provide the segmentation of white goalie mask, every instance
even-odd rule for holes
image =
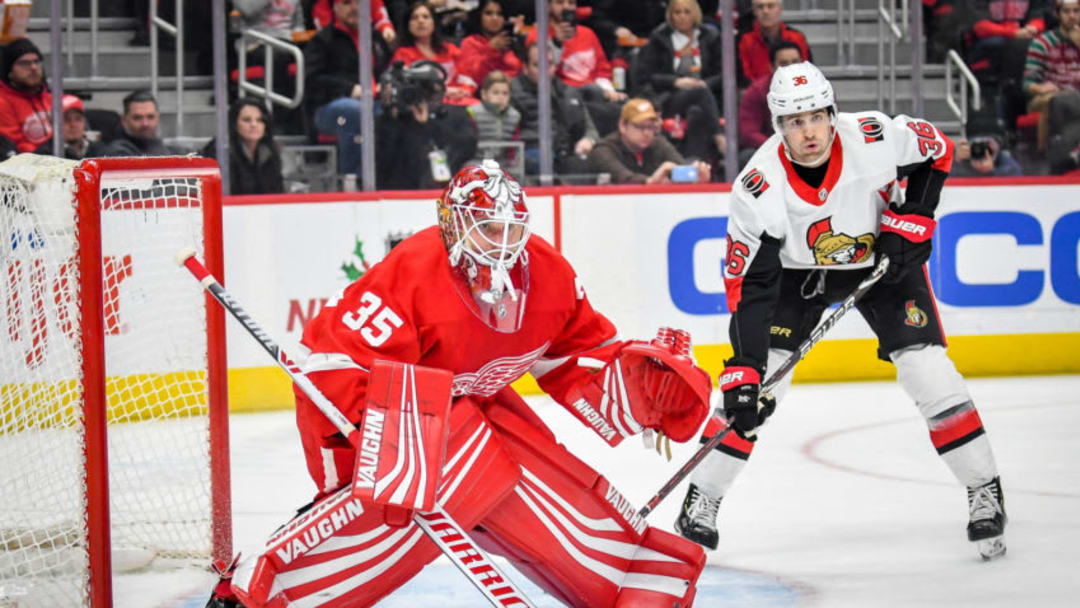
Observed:
[[[784,138],[782,117],[821,109],[828,110],[831,126],[830,143],[835,136],[837,113],[834,92],[831,84],[818,67],[807,61],[777,68],[773,74],[767,96],[767,102],[771,115],[774,128]]]
[[[528,262],[525,247],[530,235],[528,223],[529,216],[522,188],[512,177],[502,171],[496,162],[488,160],[480,166],[466,166],[454,176],[438,201],[439,225],[448,254],[449,262],[468,291],[461,296],[468,307],[485,323],[498,331],[510,333],[520,329],[528,286]]]

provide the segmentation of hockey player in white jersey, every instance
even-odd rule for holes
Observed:
[[[878,357],[896,365],[898,380],[926,420],[933,445],[959,481],[968,488],[969,518],[967,533],[985,560],[1005,553],[1003,531],[1006,519],[998,472],[987,436],[964,382],[946,353],[944,337],[924,266],[930,255],[935,210],[953,158],[953,143],[929,122],[901,115],[891,119],[880,112],[838,113],[831,85],[818,68],[807,62],[779,68],[774,74],[767,97],[776,133],[758,150],[735,181],[728,227],[725,284],[731,318],[729,333],[734,352],[720,378],[725,418],[714,416],[705,429],[702,443],[731,424],[734,428],[695,471],[675,527],[685,537],[714,550],[718,543],[716,518],[721,500],[753,451],[757,430],[790,388],[790,373],[771,395],[759,394],[761,381],[806,339],[828,306],[843,299],[871,270],[876,255],[889,257],[888,273],[855,305],[879,339]],[[906,177],[906,190],[898,183]]]

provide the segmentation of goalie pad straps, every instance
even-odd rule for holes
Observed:
[[[357,450],[352,487],[353,495],[379,504],[423,511],[432,510],[447,443],[452,376],[449,371],[389,361],[377,360],[372,367],[367,389],[364,414],[361,423],[361,440]]]

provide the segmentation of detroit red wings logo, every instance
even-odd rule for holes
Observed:
[[[817,265],[853,264],[867,260],[871,254],[874,241],[874,233],[868,233],[855,237],[842,233],[834,233],[831,224],[831,216],[811,225],[807,230],[806,243],[813,251]]]
[[[756,199],[770,187],[760,170],[755,168],[748,173],[741,179],[741,183],[744,189]]]
[[[793,82],[794,86],[798,86],[805,85],[809,84],[808,79],[805,75],[801,75],[793,77]]]
[[[546,342],[538,348],[522,355],[498,358],[488,362],[475,372],[456,374],[453,379],[452,386],[452,395],[456,397],[466,395],[475,395],[485,397],[491,396],[515,380],[524,375],[549,347],[550,342]]]
[[[884,140],[884,128],[881,122],[873,117],[865,117],[859,119],[860,129],[864,137],[865,143],[872,143]]]

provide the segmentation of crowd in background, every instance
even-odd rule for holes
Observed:
[[[237,98],[233,68],[227,151],[233,193],[269,193],[286,191],[276,131],[337,148],[338,174],[359,174],[363,167],[360,139],[360,101],[366,87],[374,87],[376,180],[379,190],[437,187],[467,162],[494,157],[528,182],[534,181],[540,169],[538,91],[542,77],[550,83],[554,169],[560,183],[650,183],[725,181],[723,157],[727,148],[723,125],[721,17],[717,0],[549,0],[549,74],[541,74],[533,0],[372,0],[372,82],[359,82],[358,0],[231,0],[229,67],[244,53],[250,79],[259,80],[267,46],[244,47],[238,32],[251,28],[303,47],[305,79],[303,105],[295,111],[268,107],[255,97]],[[1065,173],[1080,167],[1080,0],[939,0],[924,4],[928,61],[939,61],[951,49],[959,50],[982,84],[984,110],[971,115],[957,153],[956,176],[1011,175],[1036,172]],[[774,68],[814,58],[804,33],[784,22],[782,0],[737,0],[736,29],[739,167],[773,134],[765,98]],[[159,138],[159,103],[147,91],[135,91],[124,99],[122,108],[88,110],[76,95],[63,96],[64,155],[72,159],[105,155],[160,155],[178,152]],[[27,38],[8,43],[0,60],[0,154],[52,151],[52,103],[39,49]],[[275,60],[274,89],[287,96],[294,92],[296,67],[287,53]],[[197,65],[209,65],[206,36],[192,41]],[[1035,162],[1027,167],[1009,152],[1026,142]],[[131,44],[147,44],[142,27]],[[197,30],[205,14],[187,21]],[[145,2],[132,1],[132,9],[143,11]],[[202,151],[213,156],[213,140]]]

